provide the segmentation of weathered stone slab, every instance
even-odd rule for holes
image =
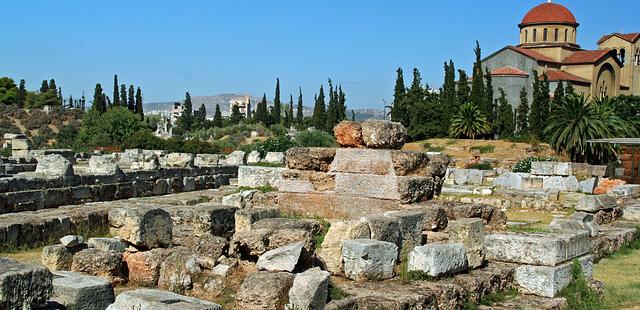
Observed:
[[[279,183],[278,190],[279,192],[302,193],[308,193],[331,192],[335,190],[335,174],[315,171],[287,169],[283,171],[282,178]]]
[[[113,153],[108,155],[96,155],[92,156],[89,160],[89,166],[87,170],[88,173],[100,175],[114,175],[122,172],[119,167],[117,163],[117,158]]]
[[[87,276],[82,274],[71,272],[59,271],[54,273],[53,286],[53,293],[50,299],[63,306],[68,310],[102,310],[106,308],[115,301],[115,295],[111,283],[103,278],[92,276]]]
[[[438,244],[438,243],[415,247],[408,255],[408,271],[421,271],[433,277],[438,277],[443,275],[452,274],[467,270],[467,259],[465,254],[465,250],[463,245],[459,243]]]
[[[164,165],[168,167],[173,167],[182,168],[193,167],[194,161],[194,155],[190,153],[168,153],[164,158]]]
[[[235,229],[235,213],[238,209],[238,207],[222,205],[215,203],[203,203],[188,207],[177,206],[179,207],[162,208],[166,211],[170,213],[172,218],[174,227],[173,232],[174,238],[181,231],[188,231],[190,235],[200,236],[207,234],[212,234],[217,236],[228,237],[232,235]]]
[[[255,150],[253,150],[247,155],[247,159],[246,161],[248,165],[256,164],[260,162],[261,162],[261,156],[259,151]]]
[[[549,191],[557,192],[558,191],[577,191],[579,188],[579,182],[575,176],[552,176],[544,178],[543,183],[543,189]]]
[[[263,160],[263,162],[280,165],[285,163],[285,154],[282,152],[267,152]]]
[[[400,234],[399,239],[400,253],[402,253],[403,249],[412,249],[416,246],[421,245],[422,241],[422,232],[425,220],[425,212],[416,210],[407,210],[405,211],[389,211],[384,213],[385,217],[393,218],[397,221]],[[381,239],[371,236],[374,239]],[[376,230],[376,235],[380,234]],[[372,235],[374,231],[372,228]]]
[[[364,147],[364,143],[362,135],[362,128],[359,122],[353,121],[342,121],[333,128],[334,135],[338,144],[343,147]]]
[[[400,123],[381,120],[367,120],[361,123],[363,140],[365,144],[368,148],[381,149],[398,149],[403,146],[407,136],[407,132],[404,126]]]
[[[280,216],[279,208],[252,208],[250,209],[245,209],[237,210],[234,215],[235,221],[235,231],[239,232],[251,230],[252,224],[262,219],[269,218],[275,218]]]
[[[564,230],[584,230],[588,231],[590,236],[593,237],[597,236],[599,231],[599,225],[592,221],[581,221],[573,219],[556,218],[552,220],[549,226],[551,229]]]
[[[483,220],[478,218],[465,218],[451,221],[450,221],[448,226],[449,230],[449,242],[454,243],[459,243],[464,245],[467,260],[469,268],[475,268],[479,267],[483,264],[485,256],[484,253],[484,227]]]
[[[252,229],[299,229],[306,230],[310,232],[315,235],[321,232],[321,225],[317,220],[309,219],[280,218],[265,218],[259,220],[252,224]]]
[[[212,302],[207,301],[181,295],[166,291],[151,289],[138,289],[136,290],[126,291],[118,295],[114,303],[107,308],[107,310],[122,310],[143,309],[166,310],[222,310],[221,306]]]
[[[369,230],[371,233],[371,239],[383,241],[395,244],[395,245],[399,246],[401,241],[401,237],[400,224],[398,219],[393,217],[379,216],[369,216],[361,219],[361,220],[366,222],[369,226]]]
[[[289,291],[289,302],[285,308],[290,310],[297,309],[324,309],[327,300],[330,275],[330,273],[326,271],[322,271],[318,266],[297,274],[294,279],[293,285]]]
[[[502,187],[510,188],[515,189],[523,189],[523,179],[531,177],[529,173],[521,173],[505,172],[497,177],[494,181],[494,185]]]
[[[389,175],[394,175],[395,171],[391,157],[391,150],[385,150],[363,149],[349,148],[340,148],[335,150],[335,157],[331,165],[330,172],[338,172],[362,174]]]
[[[146,248],[165,247],[171,244],[172,238],[172,221],[169,213],[159,208],[148,206],[131,206],[127,207],[119,208],[109,210],[109,222],[112,234],[118,236],[124,240],[136,246]]]
[[[578,204],[575,208],[579,211],[591,212],[593,213],[598,211],[603,210],[611,209],[617,206],[616,199],[606,194],[602,195],[588,195],[581,197]]]
[[[343,264],[342,259],[342,247],[344,241],[354,239],[370,239],[371,234],[368,222],[360,220],[360,221],[333,221],[326,234],[319,253],[318,256],[323,263],[325,269],[336,275],[342,274],[342,268]]]
[[[219,155],[217,154],[196,154],[195,158],[194,159],[194,166],[199,167],[206,167],[217,166],[219,162]]]
[[[0,257],[0,309],[33,309],[45,304],[52,293],[52,284],[53,276],[47,268],[29,265],[21,263],[12,259]]]
[[[291,169],[306,170],[321,171],[325,172],[329,171],[332,162],[336,153],[336,149],[332,148],[292,148],[286,151],[287,168]]]
[[[236,296],[236,302],[238,309],[255,309],[278,310],[283,309],[287,301],[289,291],[293,285],[294,281],[294,275],[286,272],[254,272],[248,274],[244,280]]]
[[[590,194],[592,194],[598,184],[598,179],[597,177],[593,177],[579,182],[579,191],[583,193]]]
[[[238,186],[245,187],[260,187],[269,186],[277,188],[282,178],[282,175],[285,169],[280,167],[272,167],[250,166],[240,166],[238,169]]]
[[[572,174],[572,167],[571,163],[567,162],[535,162],[535,161],[531,163],[531,175],[556,176],[568,176]]]
[[[623,219],[633,221],[640,221],[640,205],[636,205],[632,206],[628,206],[624,208],[623,213]]]
[[[256,266],[258,270],[281,271],[293,272],[300,258],[304,245],[303,241],[290,244],[266,252],[259,257]]]
[[[69,248],[73,248],[80,245],[84,244],[84,239],[82,236],[78,235],[67,235],[60,238],[60,240],[61,244],[66,247]]]
[[[345,173],[336,173],[335,184],[335,193],[338,195],[357,196],[380,199],[395,200],[399,200],[404,203],[408,203],[415,202],[430,198],[434,193],[435,184],[432,177],[413,177],[372,175]]]
[[[639,195],[640,193],[640,185],[636,184],[625,184],[623,185],[619,185],[614,187],[612,193],[615,195],[625,197],[635,197]]]
[[[245,158],[245,152],[243,151],[235,151],[230,154],[226,155],[224,162],[225,164],[230,165],[243,165],[246,163]]]
[[[73,167],[70,161],[64,157],[58,154],[51,154],[43,157],[38,161],[35,172],[38,174],[44,175],[48,177],[59,177],[70,176],[74,175]]]
[[[85,274],[102,277],[114,284],[122,284],[126,283],[126,277],[125,266],[123,265],[122,254],[112,251],[103,251],[95,249],[86,249],[79,252],[74,255],[71,267],[71,271],[84,273]]]
[[[555,266],[571,259],[588,253],[589,249],[589,233],[586,231],[570,232],[547,234],[540,233],[528,234],[517,234],[509,233],[491,234],[485,236],[485,247],[487,259],[491,260],[524,264],[551,266]]]
[[[309,231],[301,229],[253,229],[246,231],[236,232],[230,241],[229,254],[234,256],[238,256],[244,259],[254,259],[266,252],[273,249],[293,243],[300,242],[304,242],[304,249],[303,254],[308,253],[313,253],[315,245],[314,235]],[[303,257],[304,260],[309,257]]]
[[[515,268],[515,281],[520,287],[520,291],[527,294],[533,294],[550,298],[554,297],[565,287],[572,281],[572,274],[573,262],[571,261],[566,263],[555,266],[542,266],[526,265]],[[593,255],[585,255],[577,259],[581,265],[583,272],[586,278],[591,279],[593,270]]]
[[[85,248],[81,246],[72,248],[68,248],[61,244],[56,244],[58,245],[46,246],[44,247],[42,253],[42,264],[46,267],[51,270],[70,270],[72,263],[73,259],[73,255],[83,249]]]
[[[377,281],[393,277],[395,264],[398,254],[398,248],[395,244],[387,242],[369,239],[356,239],[354,240],[348,240],[344,241],[342,249],[345,276],[350,279],[358,281]]]

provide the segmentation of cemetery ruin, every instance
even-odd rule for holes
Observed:
[[[0,242],[2,250],[42,247],[40,265],[0,257],[0,309],[355,309],[456,309],[510,289],[521,293],[511,301],[493,304],[489,309],[562,309],[567,303],[558,293],[572,281],[576,263],[591,287],[602,289],[602,283],[591,279],[594,263],[637,239],[636,225],[640,222],[640,186],[604,178],[604,167],[562,162],[534,162],[530,173],[452,168],[448,155],[402,150],[407,130],[399,123],[371,120],[362,122],[341,122],[334,129],[339,148],[293,148],[284,153],[235,152],[225,155],[173,153],[138,149],[109,154],[75,154],[68,150],[30,150],[21,136],[9,137],[15,156],[2,159],[0,185]],[[547,229],[531,232],[506,229],[509,223],[505,211],[515,207],[542,210],[571,209],[572,213],[554,218]]]

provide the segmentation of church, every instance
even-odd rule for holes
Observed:
[[[534,77],[533,73],[536,69],[540,77],[545,72],[550,83],[551,95],[560,81],[571,83],[576,92],[590,98],[614,97],[620,95],[640,95],[640,33],[614,33],[605,35],[597,42],[598,50],[583,50],[577,42],[579,24],[572,12],[562,5],[549,2],[538,5],[527,12],[519,25],[519,44],[515,46],[507,46],[490,55],[482,60],[482,68],[490,71],[495,92],[493,97],[498,99],[500,87],[504,90],[511,105],[515,108],[520,104],[520,91],[524,86],[529,96],[529,103],[532,98]]]

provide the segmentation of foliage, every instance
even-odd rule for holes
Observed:
[[[471,164],[467,166],[467,169],[489,170],[491,170],[493,169],[491,163],[487,161],[481,161],[483,162],[475,163]]]
[[[530,173],[531,171],[531,163],[533,162],[548,161],[557,161],[557,159],[552,157],[528,157],[528,158],[518,161],[512,168],[512,172],[517,172]]]
[[[578,259],[574,259],[572,266],[572,280],[565,288],[560,291],[559,296],[564,297],[567,301],[568,309],[602,309],[602,302],[598,296],[590,287],[584,275],[582,267]]]
[[[548,123],[544,131],[552,147],[559,153],[567,153],[573,162],[603,163],[613,157],[614,151],[613,147],[608,144],[589,144],[587,140],[606,138],[613,138],[630,137],[636,134],[635,129],[617,115],[612,101],[608,99],[596,101],[587,101],[584,96],[571,95],[556,104],[549,119],[544,122]]]
[[[3,147],[5,148],[0,148],[0,157],[8,157],[12,156],[12,151],[11,147]]]
[[[326,130],[326,121],[327,117],[326,113],[325,100],[323,85],[320,86],[319,94],[316,96],[312,119],[313,121],[313,126],[318,130]]]
[[[632,96],[623,95],[613,98],[611,103],[615,110],[616,114],[628,123],[634,128],[635,128],[636,132],[640,132],[640,96]]]
[[[177,126],[178,132],[188,132],[191,128],[193,124],[193,110],[190,92],[186,92],[181,115],[177,118]]]
[[[471,104],[478,108],[484,117],[488,120],[488,116],[491,111],[487,105],[485,95],[485,85],[483,79],[483,71],[481,65],[481,51],[478,40],[476,42],[476,46],[474,50],[475,56],[475,62],[473,66],[472,79],[471,91],[469,100]]]
[[[529,114],[529,126],[531,134],[538,138],[542,138],[544,133],[545,126],[549,117],[549,91],[549,83],[546,74],[543,74],[543,80],[539,80],[537,71],[534,70],[533,101],[531,106],[531,110]]]
[[[238,188],[237,192],[241,192],[247,190],[256,190],[262,193],[276,192],[278,189],[268,184],[268,185],[256,187],[252,187],[242,186]]]
[[[476,151],[481,154],[485,154],[494,152],[495,146],[490,144],[486,144],[484,145],[477,145],[470,147],[471,152],[472,151]]]
[[[92,109],[86,113],[83,119],[82,126],[79,137],[83,141],[90,141],[90,146],[109,146],[113,143],[119,144],[127,139],[136,132],[146,127],[137,115],[123,107],[114,107],[109,109],[101,115],[98,109]]]
[[[303,119],[304,118],[303,111],[303,98],[301,89],[299,86],[299,94],[297,103],[296,114],[296,122],[298,129],[302,125]]]
[[[507,136],[511,136],[515,132],[515,128],[514,115],[513,110],[511,106],[508,102],[504,90],[501,88],[499,89],[500,93],[499,104],[497,116],[495,123],[495,129],[497,134],[501,137]]]
[[[197,154],[202,153],[217,154],[223,152],[223,149],[217,144],[194,140],[184,140],[178,137],[173,137],[166,140],[155,136],[147,129],[143,129],[128,137],[122,144],[123,148],[138,148],[151,149],[166,150],[169,152],[180,152]]]
[[[510,288],[508,289],[503,291],[499,291],[489,294],[484,295],[481,300],[480,304],[488,306],[513,298],[519,294],[518,290],[515,288]]]
[[[465,137],[473,139],[479,136],[489,133],[490,129],[489,123],[487,122],[485,117],[481,114],[480,110],[470,103],[466,103],[461,106],[459,112],[452,118],[451,123],[450,134],[455,137]]]
[[[424,143],[423,144],[423,149],[428,152],[442,152],[445,148],[442,146],[435,146],[430,143],[426,142]]]
[[[296,134],[294,139],[297,144],[304,147],[331,147],[336,146],[336,142],[334,137],[330,134],[322,131],[316,130],[310,129],[312,130],[304,130]]]
[[[0,77],[0,104],[7,105],[12,105],[16,103],[18,96],[18,89],[16,84],[14,80],[8,77]]]
[[[445,123],[444,128],[449,128],[450,124],[450,120],[455,112],[458,108],[458,104],[456,94],[455,70],[455,66],[452,60],[448,60],[450,61],[444,63],[444,82],[441,90],[440,99],[440,104],[443,108],[445,116]]]
[[[528,122],[529,107],[528,100],[528,95],[525,88],[523,87],[520,93],[520,104],[517,109],[516,114],[516,126],[518,134],[528,134],[529,131]]]
[[[273,123],[275,124],[279,124],[281,120],[281,110],[280,89],[280,82],[278,77],[277,80],[275,92],[274,103],[272,111],[272,115]]]
[[[330,280],[329,287],[329,300],[327,301],[336,300],[340,300],[350,296],[350,295],[343,290],[338,286],[337,286],[332,282]]]
[[[409,112],[405,105],[404,97],[406,96],[406,88],[404,82],[403,75],[403,71],[401,67],[396,70],[397,75],[394,90],[394,99],[390,108],[391,121],[399,122],[406,126],[408,125],[408,118]]]
[[[298,146],[298,144],[288,136],[279,136],[270,138],[262,142],[256,142],[253,146],[252,150],[257,150],[263,158],[268,152],[285,152],[289,149]]]

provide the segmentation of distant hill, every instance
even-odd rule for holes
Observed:
[[[228,93],[209,96],[192,96],[193,109],[197,109],[204,103],[208,116],[213,116],[216,104],[220,106],[221,111],[224,117],[230,115],[230,100],[236,98],[241,98],[245,96],[245,94],[236,94]],[[354,109],[356,120],[377,119],[383,119],[383,111],[376,109]],[[171,102],[157,102],[145,103],[145,112],[150,113],[167,112],[171,110],[174,102],[170,101]],[[303,106],[303,114],[306,116],[311,116],[313,112],[313,108],[311,107]],[[250,95],[251,105],[254,111],[257,104],[261,99]],[[351,110],[347,110],[346,114],[348,119],[351,119]],[[268,105],[270,106],[274,103],[268,100]]]

